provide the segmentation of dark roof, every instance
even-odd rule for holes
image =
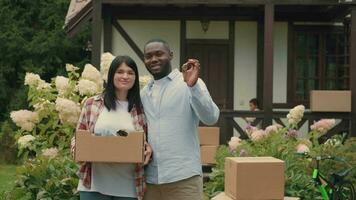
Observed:
[[[325,10],[335,10],[336,7],[343,6],[356,5],[356,0],[101,0],[104,7],[111,7],[116,8],[131,7],[129,8],[138,7],[140,8],[145,7],[151,7],[152,10],[158,10],[164,6],[170,9],[174,7],[181,11],[192,9],[195,7],[218,8],[223,12],[223,8],[230,8],[236,6],[240,6],[249,8],[266,4],[267,3],[273,3],[274,5],[282,7],[301,6],[305,7],[310,6],[304,11],[308,14],[313,14],[315,8],[311,9],[309,7],[319,6],[319,7],[323,6]],[[67,33],[71,35],[75,34],[78,30],[78,26],[91,19],[93,7],[92,4],[92,0],[71,0],[71,1],[66,18],[64,27]],[[284,12],[293,12],[293,9],[288,9]],[[321,12],[318,14],[323,14],[326,12]],[[130,15],[135,15],[138,13],[133,13]],[[120,11],[125,11],[125,8]],[[178,16],[178,14],[172,16]]]

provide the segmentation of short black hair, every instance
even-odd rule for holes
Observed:
[[[130,112],[135,105],[137,109],[141,109],[142,105],[140,96],[139,79],[139,75],[136,63],[134,61],[131,57],[127,56],[118,56],[113,59],[108,72],[107,83],[105,87],[104,96],[104,104],[106,108],[110,111],[111,109],[116,110],[116,96],[114,82],[114,76],[118,67],[122,64],[124,63],[134,71],[135,75],[135,79],[133,87],[128,91],[128,111]]]
[[[161,43],[166,47],[169,52],[171,51],[168,43],[164,40],[156,38],[157,39],[152,39],[145,43],[144,48],[144,52],[145,50],[145,49],[148,44],[156,42]]]
[[[258,109],[259,107],[259,103],[257,99],[258,98],[253,98],[248,102],[254,104]]]

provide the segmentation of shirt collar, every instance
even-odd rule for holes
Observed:
[[[172,80],[180,74],[178,73],[180,73],[178,69],[174,68],[176,69],[174,69],[165,77],[162,79],[167,78],[168,80]],[[148,85],[150,89],[153,85],[154,81],[152,78],[148,84]]]
[[[94,96],[94,100],[97,101],[101,100],[101,101],[105,100],[103,98],[103,94],[98,95]]]

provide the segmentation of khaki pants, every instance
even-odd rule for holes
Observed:
[[[157,185],[151,184],[147,184],[147,191],[145,194],[144,200],[203,200],[203,184],[202,177],[200,176],[193,176],[193,177],[179,181],[171,183]]]

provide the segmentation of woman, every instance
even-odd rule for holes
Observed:
[[[146,130],[140,95],[138,70],[135,62],[129,56],[118,56],[112,62],[109,69],[107,83],[103,94],[89,98],[86,102],[82,110],[77,129],[86,130],[101,136],[110,135],[114,135],[120,130],[124,130],[128,132],[136,130]],[[143,175],[143,166],[138,164],[108,163],[86,163],[81,166],[79,173],[80,180],[78,185],[78,189],[80,193],[80,199],[87,200],[94,200],[108,199],[123,200],[142,199],[145,189],[145,181]],[[145,142],[145,159],[144,164],[148,164],[152,151],[151,147]]]

